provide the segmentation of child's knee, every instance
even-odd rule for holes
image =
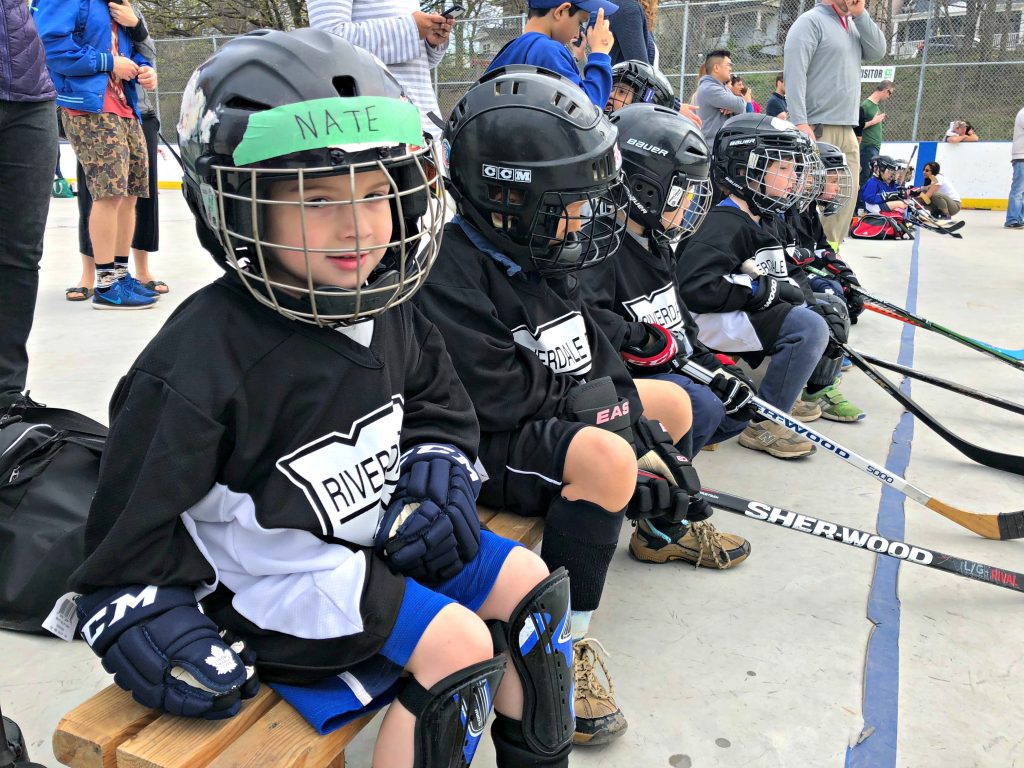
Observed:
[[[453,603],[444,607],[430,623],[421,638],[407,664],[407,668],[425,688],[462,669],[493,657],[494,653],[490,632],[482,619],[462,605]]]
[[[608,511],[617,512],[627,505],[635,489],[637,468],[635,450],[624,440],[613,433],[594,427],[585,427],[574,436],[570,444],[566,461],[563,495],[572,500],[585,499],[599,505]]]
[[[523,547],[517,547],[509,553],[503,570],[508,569],[516,591],[521,592],[524,596],[550,574],[549,568],[537,554]]]

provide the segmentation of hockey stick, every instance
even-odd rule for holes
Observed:
[[[961,453],[972,460],[988,467],[1024,476],[1024,456],[1003,453],[982,447],[963,439],[946,428],[934,417],[875,369],[857,352],[845,344],[840,344],[843,353],[875,383],[885,391],[930,429]]]
[[[936,569],[959,576],[1019,592],[1024,592],[1024,574],[994,567],[903,542],[795,512],[766,503],[747,499],[711,489],[702,489],[700,496],[714,507],[757,520],[903,561]]]
[[[986,538],[998,540],[1004,540],[1024,537],[1024,510],[997,514],[984,514],[963,510],[938,500],[899,476],[870,461],[802,423],[759,398],[755,397],[750,401],[759,414],[791,430],[876,479],[882,484],[889,487],[958,524]],[[681,370],[699,383],[709,384],[715,375],[691,361],[686,361]]]
[[[971,348],[994,357],[1016,368],[1024,370],[1024,349],[1016,350],[1003,349],[963,335],[911,312],[886,300],[876,297],[860,286],[851,284],[850,289],[862,297],[866,302],[865,306],[872,311],[936,333]],[[806,271],[819,276],[829,278],[834,276],[813,267],[805,267]]]
[[[1024,406],[991,394],[972,389],[966,386],[937,377],[920,371],[861,352],[860,354],[868,363],[941,388],[984,402],[988,404],[1024,415]]]

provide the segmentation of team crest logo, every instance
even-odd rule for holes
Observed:
[[[586,374],[591,369],[592,357],[584,320],[580,312],[574,311],[540,326],[534,331],[523,325],[513,329],[513,337],[516,343],[534,353],[542,363],[554,372],[560,374],[566,373],[576,375]]]
[[[379,510],[387,506],[398,479],[400,451],[399,442],[404,410],[402,396],[394,395],[389,403],[354,421],[348,433],[332,432],[314,440],[279,460],[276,466],[291,482],[301,489],[316,513],[324,534],[362,545],[371,545],[379,517]]]
[[[765,274],[780,278],[786,278],[788,274],[785,262],[785,253],[783,248],[779,247],[771,247],[759,249],[752,258],[756,264]]]
[[[682,314],[678,302],[675,286],[671,283],[649,294],[640,296],[622,303],[636,321],[661,325],[671,331],[684,331]]]

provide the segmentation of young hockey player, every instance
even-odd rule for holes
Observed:
[[[861,200],[867,211],[871,213],[890,212],[903,212],[907,207],[907,202],[898,199],[892,200],[887,198],[893,193],[899,191],[899,186],[896,181],[896,174],[900,167],[898,162],[887,156],[878,156],[874,161],[871,178],[867,181],[861,191]]]
[[[746,405],[753,393],[747,383],[725,369],[717,357],[697,340],[696,324],[679,298],[676,286],[674,246],[698,227],[711,205],[710,158],[702,134],[693,124],[670,109],[648,104],[635,104],[616,111],[609,119],[616,126],[630,204],[623,242],[613,258],[579,274],[586,304],[604,333],[621,354],[635,381],[650,378],[670,381],[686,391],[692,404],[693,424],[683,454],[692,455],[710,440],[721,441],[740,433],[748,422]],[[639,560],[662,563],[679,558],[699,566],[728,568],[743,561],[751,551],[748,543],[738,536],[717,533],[710,522],[676,523],[663,519],[635,520],[636,530],[630,541],[630,553]],[[669,369],[678,368],[687,359],[718,373],[711,389]],[[658,353],[653,360],[643,352],[656,339],[671,335],[679,351],[670,362]]]
[[[441,201],[429,194],[419,113],[375,57],[332,34],[304,29],[254,32],[228,42],[194,73],[185,90],[178,132],[186,172],[183,186],[201,241],[227,273],[182,304],[130,369],[112,398],[110,435],[87,529],[87,559],[73,577],[83,635],[116,681],[142,703],[174,714],[214,719],[232,716],[257,687],[251,664],[322,733],[390,701],[372,756],[376,768],[447,768],[468,765],[493,702],[498,714],[492,731],[499,766],[567,766],[572,731],[568,582],[525,549],[480,529],[475,507],[477,422],[435,328],[408,302],[435,258],[443,218]],[[492,635],[507,646],[512,665],[492,645]]]
[[[781,409],[790,411],[827,345],[828,333],[826,322],[806,305],[802,289],[788,276],[784,243],[775,235],[774,226],[763,218],[788,210],[799,198],[802,181],[799,174],[806,164],[805,140],[791,124],[764,115],[744,114],[729,119],[716,136],[712,156],[712,178],[726,197],[713,208],[698,231],[685,242],[676,270],[680,293],[698,323],[700,341],[715,351],[739,355],[755,365],[768,355],[771,359],[759,388],[759,397]],[[815,452],[813,443],[769,419],[752,422],[739,436],[740,445],[784,459],[798,458]]]
[[[818,213],[818,201],[827,185],[826,172],[818,147],[808,142],[807,150],[810,171],[803,179],[802,193],[796,203],[785,213],[770,217],[776,226],[777,235],[786,245],[788,274],[802,289],[808,306],[823,317],[829,325],[831,337],[839,342],[847,342],[851,319],[839,285],[831,281],[812,277],[804,269],[819,262],[815,250],[829,249]],[[840,348],[831,342],[809,378],[806,387],[791,412],[798,420],[806,422],[822,417],[836,422],[859,422],[867,415],[847,399],[839,389],[842,356]],[[836,198],[833,180],[832,197]],[[811,280],[818,280],[817,288]]]
[[[697,108],[693,105],[681,103],[675,96],[673,89],[667,78],[658,70],[645,62],[634,60],[627,60],[612,66],[612,90],[604,111],[609,114],[622,107],[634,103],[651,103],[675,110],[699,127],[701,123]]]
[[[671,515],[674,522],[705,519],[711,512],[697,495],[700,480],[673,444],[690,428],[690,407],[684,392],[668,382],[644,381],[635,386],[617,353],[583,305],[575,272],[599,263],[618,247],[623,225],[616,215],[625,208],[615,130],[581,90],[566,79],[541,69],[516,67],[489,73],[457,103],[443,132],[449,151],[449,184],[460,215],[446,226],[441,255],[416,301],[445,337],[447,348],[476,408],[481,427],[480,460],[488,475],[480,503],[546,519],[541,555],[548,565],[566,566],[572,580],[576,742],[598,744],[623,734],[627,721],[594,670],[603,665],[594,642],[583,638],[599,601],[624,517]],[[665,337],[653,342],[671,356]],[[643,412],[661,420],[665,428],[642,417]]]

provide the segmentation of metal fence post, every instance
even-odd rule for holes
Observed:
[[[923,98],[924,84],[931,38],[934,12],[934,4],[935,0],[929,0],[928,9],[928,15],[926,20],[925,37],[923,45],[916,102],[911,135],[911,142],[917,142],[918,130]]]
[[[688,28],[690,5],[689,0],[684,3],[683,22],[683,26],[680,49],[680,62],[679,85],[678,95],[681,102],[686,103],[684,83],[685,79],[686,62],[688,39]]]

